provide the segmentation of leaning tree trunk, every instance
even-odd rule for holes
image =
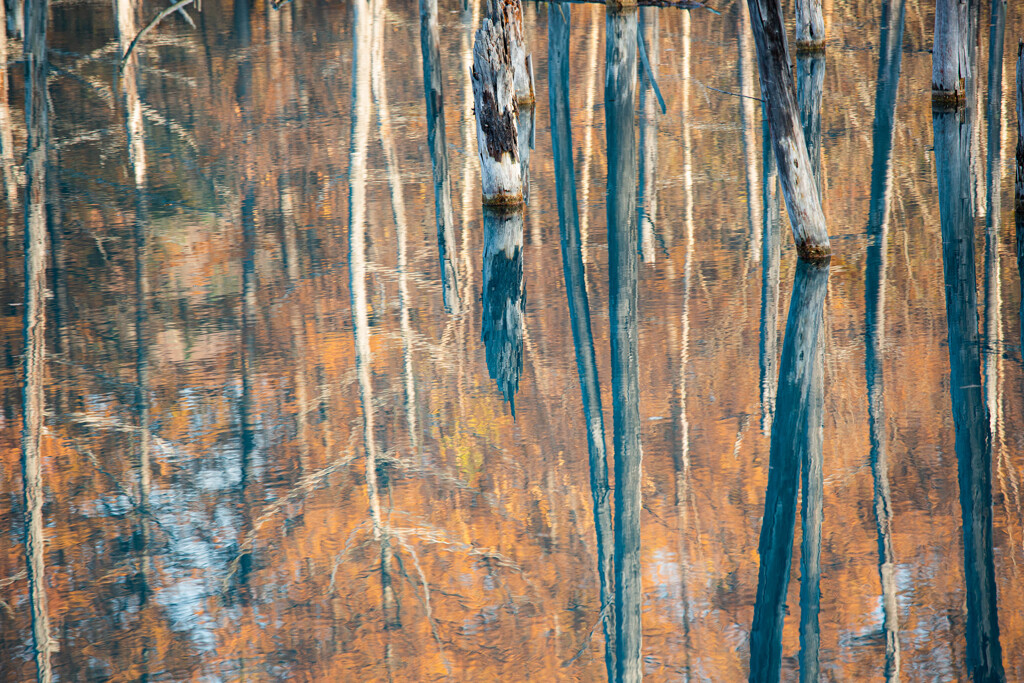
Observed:
[[[933,50],[932,91],[933,106],[943,108],[964,106],[966,99],[967,81],[972,78],[973,65],[970,61],[970,44],[971,38],[968,0],[936,0]]]
[[[600,386],[592,333],[581,241],[574,169],[570,110],[569,47],[571,6],[567,3],[552,3],[549,10],[548,23],[549,105],[564,276],[587,434],[591,492],[595,527],[602,622],[605,639],[605,661],[608,680],[615,680],[615,648],[614,599],[612,593],[612,522],[605,436]]]
[[[817,263],[800,260],[797,265],[779,370],[778,410],[771,431],[769,473],[759,545],[760,562],[756,600],[750,638],[750,681],[773,683],[779,680],[782,652],[782,631],[792,556],[801,462],[819,460],[821,443],[820,429],[822,392],[818,348],[829,268],[828,259]]]
[[[762,95],[770,124],[770,130],[784,196],[798,252],[801,258],[812,259],[821,258],[832,254],[825,221],[800,121],[792,69],[790,65],[784,24],[779,0],[747,0],[756,44]]]

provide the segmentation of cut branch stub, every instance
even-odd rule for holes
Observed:
[[[524,34],[521,0],[488,0],[488,15],[492,23],[497,25],[502,31],[512,70],[515,95],[519,104],[533,104],[535,100],[531,59],[527,51]]]
[[[521,203],[524,199],[518,143],[518,110],[513,82],[513,70],[502,26],[486,18],[476,35],[472,76],[479,157],[481,165],[481,181],[484,203],[494,205]]]

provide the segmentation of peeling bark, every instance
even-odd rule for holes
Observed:
[[[473,52],[472,82],[474,95],[478,150],[481,166],[481,181],[484,204],[520,204],[523,200],[523,188],[519,148],[518,114],[519,110],[515,96],[513,68],[502,26],[486,17],[476,35]]]

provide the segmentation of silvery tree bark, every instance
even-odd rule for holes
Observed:
[[[473,84],[478,151],[481,167],[481,181],[484,205],[513,205],[523,202],[523,182],[520,162],[518,118],[519,114],[514,83],[512,59],[509,51],[503,23],[496,23],[490,18],[485,18],[477,32],[473,50],[473,67],[471,79]]]
[[[965,103],[967,82],[972,76],[972,66],[970,58],[970,39],[969,0],[936,0],[933,51],[932,90],[933,106],[944,107],[959,107]]]

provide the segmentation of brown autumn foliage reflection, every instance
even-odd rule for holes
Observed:
[[[480,209],[467,57],[482,8],[441,4],[441,43],[457,234],[455,249],[467,313],[446,317],[441,300],[416,7],[391,1],[383,9],[384,74],[406,226],[408,299],[399,296],[398,229],[376,101],[370,106],[365,208],[372,406],[384,519],[391,535],[400,625],[384,628],[378,547],[370,519],[350,292],[348,228],[353,104],[353,11],[351,5],[252,5],[248,47],[240,46],[236,4],[205,1],[194,30],[172,16],[137,48],[146,151],[146,192],[136,196],[117,69],[117,33],[109,4],[55,4],[52,9],[52,263],[44,454],[47,586],[51,624],[60,646],[52,661],[62,680],[225,679],[359,680],[598,680],[603,668],[586,446],[561,268],[547,110],[545,6],[523,9],[540,92],[524,261],[528,296],[523,376],[514,421],[487,372],[480,335]],[[757,541],[767,474],[768,437],[761,433],[757,362],[760,262],[749,244],[747,183],[739,100],[701,87],[738,90],[737,5],[691,14],[691,80],[682,79],[681,12],[660,11],[659,78],[669,111],[658,120],[656,258],[641,268],[640,360],[644,458],[644,655],[650,680],[743,679],[757,577]],[[885,378],[904,674],[954,678],[963,672],[963,585],[934,166],[930,145],[930,9],[908,5],[895,139],[892,220],[888,249]],[[879,680],[883,650],[864,370],[864,265],[879,10],[869,2],[826,3],[830,43],[825,81],[823,186],[834,250],[825,317],[825,495],[822,552],[821,659],[824,675],[837,680]],[[18,201],[3,208],[3,401],[0,470],[0,679],[32,679],[19,472],[22,215]],[[575,6],[570,56],[581,225],[605,409],[610,410],[602,113],[603,56],[603,7]],[[994,518],[1001,635],[1008,678],[1024,678],[1022,458],[1022,377],[1019,353],[1008,345],[998,363],[1003,405],[994,439]],[[685,366],[681,330],[686,213],[681,115],[691,117],[695,236]],[[140,499],[139,338],[146,358],[151,470],[148,511]],[[1009,340],[1017,324],[1009,220],[1003,220],[1003,322]],[[792,674],[797,650],[797,581],[791,581],[783,667]],[[23,73],[10,68],[15,147],[24,147]],[[143,267],[150,299],[137,305],[135,220],[147,216]],[[687,500],[677,501],[676,454],[686,448],[690,464]],[[781,291],[789,292],[795,254],[784,226]],[[251,258],[256,314],[243,319],[246,258]],[[1024,18],[1010,12],[1007,41],[1024,32]],[[248,210],[255,230],[247,247],[241,223]]]

